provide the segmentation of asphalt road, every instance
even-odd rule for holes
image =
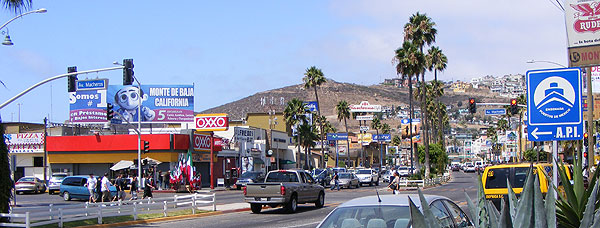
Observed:
[[[281,208],[269,209],[264,210],[259,214],[254,214],[249,211],[230,213],[192,219],[166,222],[134,226],[132,227],[161,227],[170,228],[175,227],[179,228],[192,227],[215,227],[219,228],[230,227],[285,227],[292,228],[315,227],[330,212],[338,205],[351,199],[364,196],[375,195],[375,187],[364,187],[357,189],[344,189],[340,191],[335,191],[327,190],[325,199],[326,203],[325,207],[321,209],[315,208],[313,204],[299,205],[297,214],[286,214]],[[425,194],[441,195],[449,198],[466,210],[466,200],[463,192],[467,192],[471,198],[475,198],[477,189],[476,180],[476,174],[471,173],[467,174],[460,172],[454,172],[452,181],[445,185],[424,190]],[[220,205],[224,201],[243,202],[240,191],[230,191],[219,194],[217,200]],[[378,186],[379,194],[390,194],[392,192],[385,190],[385,184]],[[417,191],[406,191],[405,193],[414,193]]]

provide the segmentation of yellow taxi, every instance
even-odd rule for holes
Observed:
[[[495,204],[497,208],[500,208],[500,200],[508,196],[507,178],[510,183],[513,190],[517,196],[522,192],[530,165],[530,163],[521,163],[519,164],[505,164],[486,167],[482,176],[482,183],[486,199],[490,200]],[[552,164],[548,163],[533,163],[534,170],[533,171],[535,175],[541,172],[546,174],[544,175],[539,175],[540,189],[542,193],[546,193],[548,190],[548,181],[545,175],[552,176]],[[572,180],[569,166],[565,166],[568,168],[567,177]]]

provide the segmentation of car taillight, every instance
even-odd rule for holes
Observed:
[[[281,195],[285,195],[286,191],[285,186],[281,186],[280,189]]]
[[[243,195],[246,196],[247,194],[247,188],[245,185],[243,188]]]

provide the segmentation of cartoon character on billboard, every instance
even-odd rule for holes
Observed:
[[[127,86],[122,88],[115,93],[115,103],[119,106],[118,113],[122,115],[123,120],[131,121],[138,121],[138,116],[137,114],[138,106],[140,106],[141,114],[141,121],[151,121],[156,117],[155,112],[146,106],[142,106],[142,102],[148,99],[148,95],[144,94],[143,90],[139,90],[136,86]],[[116,115],[120,118],[122,117]],[[137,95],[140,94],[140,96]]]

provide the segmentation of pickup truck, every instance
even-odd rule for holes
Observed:
[[[243,189],[244,198],[246,202],[250,203],[251,209],[253,213],[260,213],[263,205],[267,205],[273,208],[281,205],[285,208],[287,212],[294,213],[297,209],[297,204],[308,203],[314,203],[317,208],[323,207],[325,194],[324,188],[312,178],[310,174],[303,170],[275,170],[268,173],[265,178],[264,183],[248,183]]]

